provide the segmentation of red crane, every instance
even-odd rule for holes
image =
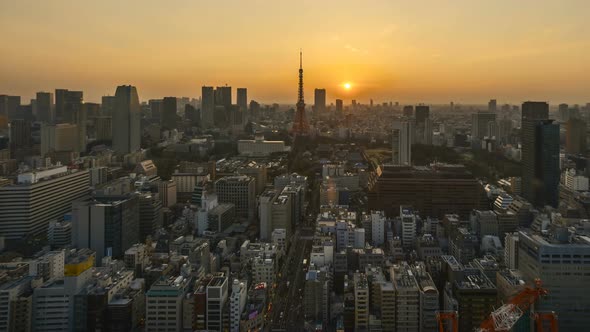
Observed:
[[[527,287],[511,299],[510,301],[491,313],[489,317],[480,324],[479,332],[502,332],[509,331],[527,310],[528,311],[535,302],[548,293],[546,289],[542,288],[540,279],[535,279],[535,287]],[[551,323],[551,332],[557,332],[557,319],[555,313],[537,313],[535,317],[538,317],[537,322],[537,331],[543,331],[543,327],[542,320],[549,320]]]

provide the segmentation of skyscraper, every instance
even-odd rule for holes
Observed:
[[[471,134],[473,139],[482,139],[487,136],[492,136],[493,133],[490,133],[488,129],[490,122],[496,122],[496,114],[488,112],[480,112],[472,114],[472,127]]]
[[[340,99],[336,99],[336,114],[341,115],[343,110],[343,101]]]
[[[325,112],[326,108],[326,90],[324,89],[315,89],[314,92],[314,113],[319,114],[321,114]]]
[[[419,125],[423,125],[426,119],[430,117],[430,111],[429,106],[425,105],[417,105],[415,108],[415,112],[416,124]]]
[[[117,153],[125,154],[136,151],[140,148],[140,140],[141,136],[140,129],[140,111],[139,98],[135,87],[123,85],[117,87],[115,96],[116,100],[112,126],[113,130],[113,148]]]
[[[566,124],[566,152],[569,154],[578,154],[586,152],[586,122],[579,119],[569,119]]]
[[[53,123],[54,119],[53,106],[53,94],[48,92],[37,92],[36,95],[37,115],[36,113],[37,120],[46,123]]]
[[[15,119],[10,122],[10,144],[12,151],[16,150],[23,149],[30,147],[31,143],[31,122],[21,119]]]
[[[83,92],[81,91],[72,91],[65,89],[56,89],[55,92],[55,114],[57,121],[62,122],[68,122],[73,123],[77,118],[76,112],[77,113],[82,110]]]
[[[497,108],[497,103],[496,99],[491,99],[488,103],[488,112],[496,112]]]
[[[21,103],[21,96],[16,96],[0,95],[0,116],[5,116],[9,119],[14,119],[17,115],[17,111]]]
[[[232,104],[232,96],[231,87],[229,86],[224,86],[220,87],[216,87],[214,95],[215,95],[215,105],[218,106],[223,106],[227,109],[225,110],[228,111]]]
[[[546,102],[531,102],[529,101],[522,104],[522,165],[523,169],[522,174],[522,190],[523,196],[535,206],[541,206],[547,203],[554,204],[553,200],[547,202],[541,198],[543,188],[549,189],[553,192],[557,190],[557,183],[553,184],[555,177],[552,173],[557,171],[557,181],[559,181],[559,125],[548,122],[548,111],[549,107]],[[543,161],[548,161],[547,165],[542,164]],[[545,148],[543,144],[549,144]],[[554,193],[548,193],[551,197]],[[545,184],[545,179],[549,182]],[[545,176],[551,177],[546,179]]]
[[[162,128],[166,129],[171,130],[176,128],[176,121],[177,113],[176,115],[177,107],[177,97],[164,97],[162,102],[161,115],[161,122]]]
[[[237,88],[237,105],[239,109],[240,112],[244,112],[247,111],[248,104],[247,97],[247,89],[245,88]]]
[[[411,121],[403,120],[396,120],[393,125],[392,148],[393,155],[392,156],[392,160],[394,165],[411,165],[411,149],[413,138],[413,124]]]
[[[203,86],[202,89],[202,95],[201,116],[201,120],[202,126],[206,128],[214,126],[214,112],[215,106],[214,91],[213,87]]]

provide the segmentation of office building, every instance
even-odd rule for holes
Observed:
[[[403,120],[396,120],[393,125],[392,146],[392,163],[395,165],[411,165],[411,147],[412,147],[414,131],[413,124],[411,121]]]
[[[435,164],[427,167],[396,166],[386,165],[381,175],[369,189],[368,198],[369,210],[383,210],[389,218],[399,215],[399,205],[411,205],[415,211],[419,211],[420,215],[425,217],[429,216],[441,218],[447,213],[458,213],[466,218],[472,210],[480,205],[484,196],[482,187],[472,175],[461,165]]]
[[[10,120],[18,118],[18,109],[21,104],[21,96],[16,96],[0,95],[0,116],[4,116]]]
[[[235,205],[236,213],[236,217],[242,220],[246,220],[250,222],[254,221],[256,214],[256,203],[255,180],[248,176],[240,175],[238,176],[229,176],[221,178],[215,182],[215,191],[217,195],[219,203],[231,203]]]
[[[247,90],[246,88],[237,88],[237,105],[239,109],[240,112],[246,112],[248,109]]]
[[[482,271],[476,268],[466,267],[461,267],[456,279],[452,283],[452,293],[458,304],[457,312],[458,316],[459,331],[472,331],[480,326],[481,322],[489,316],[497,302],[497,291],[496,287],[485,275]]]
[[[496,118],[496,114],[488,112],[480,112],[472,114],[472,125],[471,134],[473,139],[477,139],[481,140],[485,137],[494,137],[494,131],[490,132],[490,122],[495,124]]]
[[[161,125],[163,129],[171,130],[177,127],[176,123],[177,119],[177,97],[164,97],[162,102],[161,115]]]
[[[585,154],[587,149],[586,144],[587,137],[586,136],[586,123],[579,119],[569,119],[566,124],[566,153],[571,154]]]
[[[133,86],[118,86],[115,95],[116,100],[114,112],[112,116],[113,150],[118,153],[123,154],[134,152],[140,149],[140,141],[141,137],[140,126],[140,111],[139,98],[137,93],[137,89]]]
[[[336,99],[335,104],[336,102],[336,114],[341,115],[343,111],[343,100],[339,99]]]
[[[417,225],[416,215],[414,213],[411,208],[400,206],[400,211],[399,216],[401,220],[401,228],[402,234],[401,238],[403,247],[407,249],[412,248],[416,239]]]
[[[364,273],[356,272],[353,277],[354,303],[354,331],[369,331],[369,320],[370,292],[368,284],[367,277]]]
[[[102,197],[94,201],[77,201],[72,204],[72,244],[79,248],[90,248],[96,252],[97,261],[101,262],[103,257],[107,256],[111,256],[115,258],[123,258],[125,251],[136,243],[140,242],[139,199],[138,195],[133,194],[125,197]]]
[[[192,283],[192,278],[183,276],[162,278],[154,283],[146,293],[146,307],[145,330],[149,332],[174,332],[181,331],[183,326],[183,299]]]
[[[541,181],[538,177],[541,158],[538,149],[541,145],[537,133],[537,124],[541,121],[548,119],[549,105],[544,102],[526,102],[522,104],[522,122],[521,126],[522,148],[522,186],[523,196],[534,205],[538,206],[539,203],[544,204],[541,200],[536,198],[538,190],[542,185]]]
[[[395,302],[396,304],[396,331],[414,331],[418,332],[420,329],[420,290],[412,272],[409,266],[405,261],[400,265],[395,265],[390,268],[390,275],[396,294]]]
[[[214,118],[215,102],[214,89],[213,87],[203,86],[202,89],[201,112],[201,124],[206,128],[212,127],[214,124]]]
[[[172,206],[177,203],[177,188],[176,183],[172,180],[167,181],[160,181],[158,184],[158,194],[162,202],[162,206],[167,208]]]
[[[325,270],[310,270],[306,273],[303,298],[304,308],[304,316],[306,320],[316,322],[322,322],[324,327],[329,326],[330,308],[330,283],[329,272]]]
[[[6,186],[0,187],[0,234],[4,235],[7,240],[18,240],[28,235],[46,234],[50,220],[60,220],[70,211],[72,202],[88,196],[89,192],[89,178],[88,171],[69,170],[64,166],[27,173],[23,173],[18,176],[15,184]]]
[[[31,128],[31,123],[23,119],[13,119],[10,123],[10,136],[10,146],[12,151],[14,152],[17,150],[27,149],[31,147],[32,143]]]
[[[229,332],[240,332],[240,322],[242,313],[245,309],[247,298],[247,285],[245,281],[241,281],[235,278],[232,285],[232,290],[230,298],[230,323]],[[238,96],[240,90],[238,88]]]
[[[317,115],[325,113],[326,109],[326,90],[324,89],[315,89],[314,92],[314,113]]]
[[[550,295],[536,304],[535,309],[539,311],[555,311],[558,317],[559,328],[563,331],[584,331],[590,323],[590,299],[584,291],[590,283],[590,241],[586,233],[575,233],[571,231],[579,226],[567,228],[563,225],[557,225],[547,233],[543,235],[524,230],[518,231],[518,268],[531,285],[535,278],[541,278],[544,287],[548,290]]]
[[[429,106],[425,105],[417,105],[415,108],[415,114],[416,124],[417,126],[422,125],[425,123],[426,119],[430,118],[430,110]]]
[[[497,110],[497,100],[495,99],[491,99],[488,103],[488,112],[495,113]]]
[[[95,256],[91,249],[82,249],[75,252],[70,252],[66,258],[64,269],[64,275],[56,279],[50,279],[44,283],[41,287],[35,288],[33,293],[32,326],[32,331],[74,331],[77,321],[72,317],[75,317],[75,313],[82,309],[77,303],[77,296],[88,284],[92,277],[92,268],[95,262]]]
[[[139,196],[139,241],[144,242],[148,236],[152,236],[159,227],[162,227],[163,222],[162,203],[158,196],[156,194],[148,193],[141,193]]]
[[[41,148],[40,146],[41,157],[51,152],[64,152],[68,151],[73,152],[80,152],[80,146],[77,142],[78,132],[78,126],[74,124],[63,123],[54,125],[50,124],[41,124]]]
[[[113,135],[112,128],[112,116],[99,116],[94,118],[95,136],[96,140],[111,140]]]
[[[207,214],[208,226],[208,230],[212,232],[221,233],[228,229],[236,220],[236,212],[235,205],[231,203],[222,203],[209,210]]]
[[[31,331],[32,303],[32,293],[34,282],[32,277],[25,277],[5,283],[0,286],[0,331]]]
[[[407,105],[403,107],[403,113],[402,113],[404,117],[410,118],[414,116],[414,107],[411,105]]]
[[[213,277],[206,287],[206,326],[207,330],[216,331],[223,331],[226,327],[224,323],[226,312],[226,304],[228,297],[228,277],[221,275]]]
[[[36,119],[41,122],[46,123],[53,123],[55,119],[54,110],[54,105],[53,94],[48,92],[36,92]]]
[[[72,223],[68,220],[59,222],[55,221],[50,221],[48,229],[47,237],[48,241],[52,248],[64,248],[70,246],[71,244]]]
[[[385,242],[386,223],[386,219],[385,215],[383,211],[371,211],[370,215],[371,233],[371,241],[373,246],[376,247],[382,246]]]
[[[102,96],[101,100],[100,111],[102,116],[112,116],[114,112],[116,105],[116,97],[114,96]]]

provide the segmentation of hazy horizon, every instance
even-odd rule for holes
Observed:
[[[294,104],[296,100],[298,51],[303,48],[306,103],[313,103],[313,88],[326,88],[328,104],[340,97],[348,105],[353,98],[367,105],[371,97],[377,103],[386,102],[443,104],[452,101],[462,104],[481,104],[496,98],[499,104],[509,103],[518,104],[526,100],[544,100],[556,105],[563,102],[583,104],[589,102],[590,68],[590,25],[586,23],[590,3],[585,1],[497,1],[491,2],[455,1],[451,5],[436,1],[413,3],[398,1],[305,1],[296,2],[238,1],[198,2],[185,0],[167,1],[104,1],[92,3],[62,0],[42,2],[27,0],[0,4],[0,28],[6,35],[0,47],[0,93],[21,96],[24,104],[38,91],[53,91],[56,87],[84,91],[84,101],[99,102],[102,95],[113,95],[117,85],[130,84],[137,87],[141,100],[156,99],[166,96],[200,97],[202,85],[248,87],[248,98],[264,103]],[[352,83],[350,91],[343,88],[344,82]]]

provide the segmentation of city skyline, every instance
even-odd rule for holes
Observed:
[[[306,85],[305,94],[311,97],[315,88],[326,89],[327,102],[356,100],[366,103],[371,99],[382,101],[445,103],[452,101],[465,104],[482,103],[493,97],[500,103],[520,103],[527,100],[544,100],[554,104],[563,102],[584,104],[588,101],[585,89],[590,80],[584,73],[590,69],[585,57],[590,50],[589,29],[583,14],[590,4],[574,0],[563,2],[542,2],[524,1],[517,4],[506,1],[485,4],[461,1],[452,6],[431,1],[427,6],[397,2],[373,1],[369,7],[347,2],[317,2],[304,1],[299,4],[255,2],[246,4],[232,1],[222,4],[181,1],[164,4],[148,2],[127,2],[120,4],[108,1],[93,4],[62,1],[43,3],[24,1],[0,5],[0,26],[7,36],[0,49],[4,56],[0,66],[0,92],[23,96],[23,101],[34,97],[36,92],[62,88],[85,91],[85,101],[98,102],[103,95],[114,95],[115,86],[126,84],[136,86],[142,101],[170,96],[198,97],[202,86],[248,87],[249,98],[265,103],[294,104],[298,50],[302,47],[305,54]]]

